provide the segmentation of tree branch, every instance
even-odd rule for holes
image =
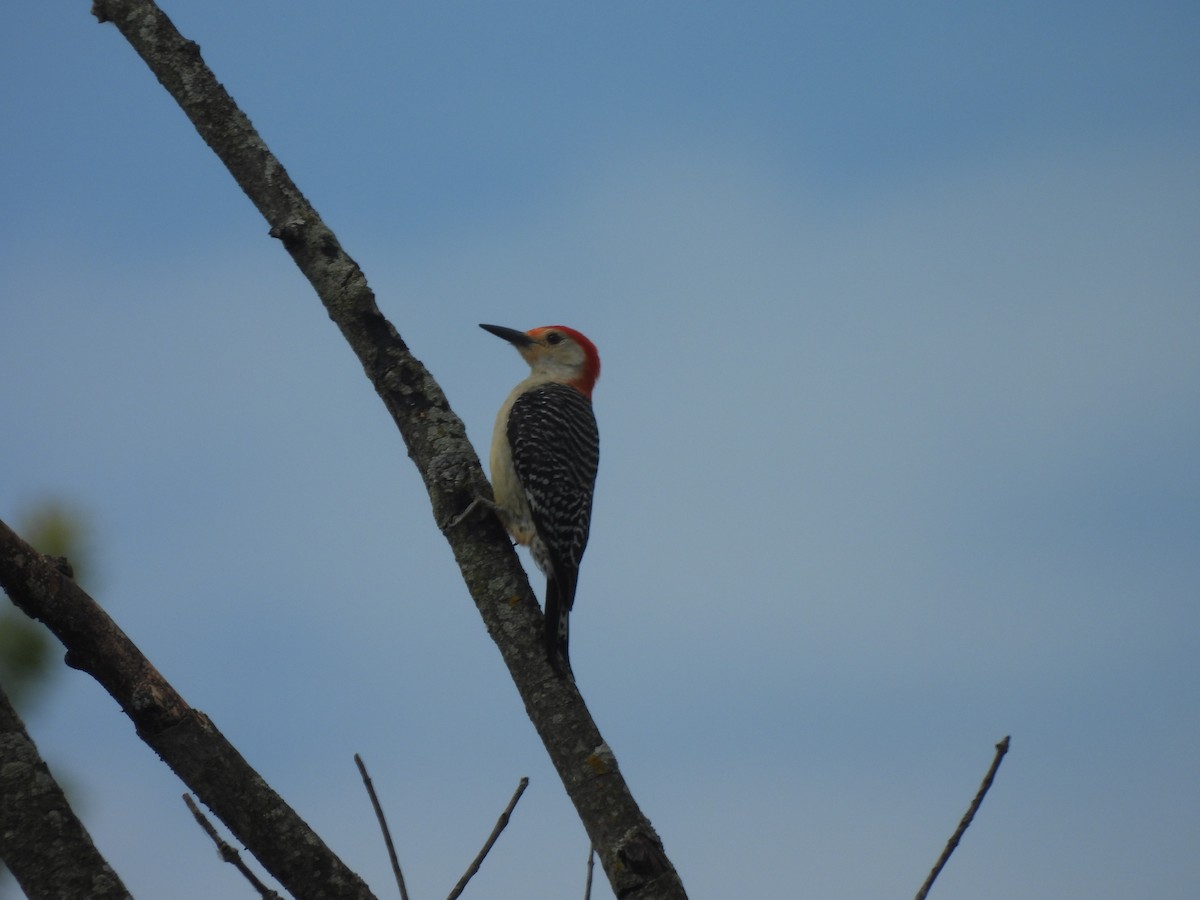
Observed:
[[[191,796],[185,793],[182,797],[186,805],[196,821],[214,843],[222,861],[232,865],[247,881],[263,900],[282,900],[279,894],[262,882],[243,861],[238,851],[224,840],[197,805]]]
[[[303,900],[374,900],[369,890],[249,765],[203,713],[192,709],[97,603],[47,557],[42,556],[0,520],[0,586],[22,611],[46,624],[67,649],[67,664],[91,674],[113,697],[136,726],[138,734],[221,820],[290,893]]]
[[[992,784],[1002,760],[1008,751],[1011,737],[1007,736],[995,745],[995,756],[973,800],[958,826],[948,841],[941,855],[916,895],[915,900],[925,900],[934,882],[952,855],[981,805]]]
[[[131,896],[117,875],[100,854],[40,755],[5,693],[0,689],[0,854],[27,897],[88,897],[97,900],[128,900]]]
[[[409,900],[405,881],[388,825],[381,805],[370,777],[360,755],[356,753],[354,759],[374,810],[384,839],[389,858],[397,884],[401,900]]]
[[[92,10],[100,21],[113,23],[153,71],[257,208],[310,283],[363,366],[365,372],[393,418],[426,485],[435,521],[447,524],[478,495],[490,496],[490,489],[464,428],[435,381],[380,312],[363,274],[305,198],[202,59],[197,44],[182,37],[164,13],[151,0],[96,0]],[[628,898],[684,898],[683,886],[650,823],[638,807],[573,682],[553,673],[540,644],[541,616],[524,572],[498,521],[491,515],[472,518],[457,528],[443,528],[472,597],[511,674],[529,715],[582,821],[617,897]]]
[[[590,900],[593,880],[594,862],[595,855],[594,848],[589,848],[589,852],[586,867],[586,875],[584,900]]]
[[[462,894],[471,878],[478,873],[484,859],[508,823],[517,803],[529,784],[529,777],[522,777],[516,790],[481,849],[462,876],[448,895],[448,900],[455,900]]]

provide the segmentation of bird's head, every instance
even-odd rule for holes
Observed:
[[[535,374],[543,375],[549,380],[570,384],[589,398],[600,373],[600,360],[595,346],[586,336],[569,327],[558,325],[540,327],[524,332],[501,326],[481,324],[481,328],[510,342],[528,363]]]

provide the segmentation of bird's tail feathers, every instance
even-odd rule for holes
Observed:
[[[547,586],[545,604],[545,625],[544,638],[547,655],[552,666],[556,671],[570,673],[571,671],[568,653],[569,625],[569,615],[573,602],[573,585],[561,583],[566,580],[549,576],[547,580]]]

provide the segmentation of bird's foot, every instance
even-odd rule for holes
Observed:
[[[443,530],[449,530],[459,525],[478,509],[481,507],[497,514],[499,513],[499,506],[493,501],[480,495],[476,495],[469,505],[460,513],[447,522],[443,527]]]

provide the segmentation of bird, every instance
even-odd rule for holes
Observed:
[[[544,639],[548,659],[556,671],[571,671],[568,654],[569,616],[575,599],[579,568],[589,537],[594,489],[599,463],[599,434],[591,398],[601,367],[596,346],[580,332],[562,325],[542,326],[526,331],[481,323],[482,329],[511,343],[530,366],[530,374],[513,388],[497,412],[489,458],[495,511],[515,543],[528,546],[534,561],[546,578]]]

